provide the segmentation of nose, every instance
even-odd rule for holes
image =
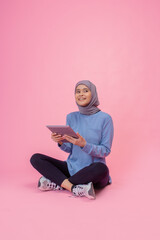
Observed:
[[[83,95],[83,91],[82,90],[79,94],[81,97]]]

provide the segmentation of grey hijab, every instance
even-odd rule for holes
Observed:
[[[78,82],[75,87],[75,93],[76,91],[77,86],[81,84],[85,85],[90,89],[92,97],[90,102],[87,106],[83,107],[79,105],[76,103],[79,109],[80,113],[87,115],[91,115],[96,113],[100,111],[100,109],[96,107],[99,105],[98,95],[97,94],[96,87],[93,83],[88,80],[82,80]]]

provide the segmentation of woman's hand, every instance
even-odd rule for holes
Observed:
[[[77,139],[70,136],[66,135],[63,136],[63,139],[65,139],[71,143],[75,145],[77,145],[81,147],[84,147],[86,145],[86,141],[78,132],[76,133],[79,138]]]
[[[51,136],[51,137],[53,140],[54,141],[60,144],[61,146],[63,144],[62,140],[64,139],[62,136],[56,133],[52,133]]]

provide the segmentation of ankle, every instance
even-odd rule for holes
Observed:
[[[71,191],[73,184],[67,179],[66,179],[62,182],[61,187],[66,189],[71,192],[72,190]]]

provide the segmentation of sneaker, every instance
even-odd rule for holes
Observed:
[[[112,180],[110,176],[109,175],[108,185],[112,184]]]
[[[42,191],[57,190],[63,190],[63,188],[56,184],[57,183],[52,182],[48,179],[43,176],[39,179],[38,186],[38,188]]]
[[[94,199],[96,198],[94,189],[93,184],[91,181],[90,183],[86,184],[82,184],[76,185],[72,188],[72,192],[74,196],[76,196],[80,197],[84,196],[90,199]]]

